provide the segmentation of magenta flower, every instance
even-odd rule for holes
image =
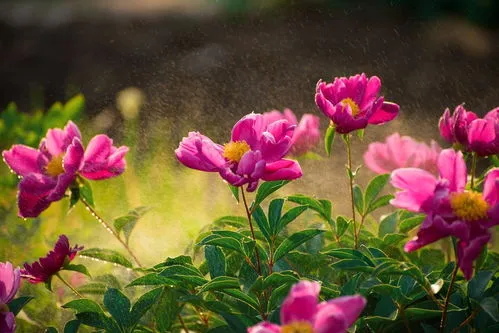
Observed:
[[[296,161],[283,159],[291,146],[293,132],[295,127],[285,120],[280,120],[266,125],[262,114],[249,114],[237,122],[233,128],[231,141],[223,146],[215,143],[210,139],[197,132],[190,132],[188,137],[184,138],[175,152],[179,161],[188,167],[198,170],[210,172],[217,172],[229,183],[235,186],[241,186],[248,184],[247,190],[251,192],[257,188],[260,179],[267,181],[295,179],[301,177],[302,173],[300,166]]]
[[[291,124],[297,126],[294,131],[292,138],[292,145],[290,151],[291,154],[297,156],[302,155],[312,149],[318,144],[320,140],[319,117],[311,114],[304,114],[299,123],[293,111],[289,109],[285,109],[282,113],[276,110],[263,113],[263,116],[267,124],[283,119],[287,120]]]
[[[473,272],[472,264],[490,238],[489,228],[499,223],[499,168],[492,169],[485,177],[483,193],[465,190],[467,179],[467,169],[461,152],[456,152],[452,149],[446,149],[440,153],[437,164],[439,175],[438,179],[427,171],[415,168],[408,168],[398,169],[393,172],[391,181],[392,185],[402,190],[396,194],[391,204],[397,207],[406,209],[410,211],[423,213],[427,215],[420,228],[416,237],[407,243],[404,248],[406,252],[411,252],[445,237],[452,236],[459,238],[458,249],[458,264],[467,279],[471,278]]]
[[[346,332],[349,327],[353,325],[363,310],[366,304],[366,299],[359,295],[339,297],[325,302],[318,303],[318,298],[320,290],[320,286],[319,282],[301,281],[292,287],[281,307],[280,318],[281,326],[267,322],[260,323],[247,329],[248,333],[282,333],[295,332],[318,333],[339,333]]]
[[[315,99],[316,103],[321,110],[334,124],[338,133],[345,134],[356,130],[365,128],[369,124],[382,124],[392,120],[396,117],[399,111],[399,106],[394,103],[384,101],[384,97],[380,97],[381,81],[376,75],[369,78],[363,73],[348,78],[346,77],[335,78],[334,83],[326,83],[321,80],[317,83]]]
[[[24,265],[24,269],[21,270],[22,277],[26,279],[33,284],[50,281],[50,278],[64,268],[64,266],[74,259],[78,251],[80,251],[84,248],[77,245],[71,248],[67,236],[61,235],[55,245],[54,250],[50,251],[46,256],[33,263],[30,265],[26,263]]]
[[[423,169],[435,174],[437,173],[436,162],[441,149],[436,142],[432,141],[430,146],[424,143],[418,142],[408,136],[400,136],[397,132],[386,138],[386,142],[377,142],[371,143],[364,155],[364,161],[367,167],[374,172],[380,174],[390,173],[392,171],[399,168],[413,167]]]
[[[125,146],[118,148],[114,147],[111,139],[104,135],[97,135],[89,142],[86,152],[81,142],[81,135],[77,126],[71,121],[62,129],[49,129],[45,138],[41,141],[38,150],[24,145],[13,145],[10,150],[2,152],[5,163],[22,179],[19,184],[18,200],[19,216],[24,217],[36,217],[52,203],[63,198],[67,190],[73,183],[78,175],[91,179],[105,179],[119,175],[124,172],[126,162],[124,156],[129,149]]]
[[[440,135],[448,142],[456,145],[463,150],[475,152],[481,156],[495,155],[499,153],[499,107],[494,109],[487,113],[483,119],[478,117],[475,113],[466,110],[462,105],[458,105],[451,116],[450,109],[446,109],[439,122]]]
[[[16,328],[15,317],[14,313],[7,311],[9,310],[7,305],[14,297],[18,290],[20,286],[20,271],[18,267],[14,269],[11,263],[9,262],[4,263],[0,262],[0,332],[9,333],[14,332]]]

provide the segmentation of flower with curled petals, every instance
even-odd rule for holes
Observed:
[[[16,326],[14,313],[10,312],[7,304],[13,299],[20,286],[20,268],[14,268],[10,262],[0,263],[0,332],[5,333],[10,333],[15,332]]]

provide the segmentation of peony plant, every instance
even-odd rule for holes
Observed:
[[[499,165],[496,153],[498,113],[496,108],[481,118],[459,106],[453,114],[447,109],[435,129],[453,146],[440,148],[433,140],[429,146],[399,132],[388,136],[385,142],[370,143],[363,160],[374,176],[366,185],[360,184],[351,154],[371,125],[381,125],[393,120],[401,110],[398,104],[385,101],[381,93],[381,81],[377,76],[357,75],[317,83],[315,102],[331,123],[324,134],[325,152],[333,157],[334,134],[339,133],[345,143],[347,159],[346,167],[351,214],[337,215],[331,200],[303,194],[282,194],[281,189],[306,173],[296,159],[315,147],[319,139],[319,117],[306,113],[300,121],[290,109],[245,115],[234,125],[226,143],[218,144],[199,132],[189,132],[175,151],[178,165],[205,172],[217,173],[230,189],[243,214],[222,216],[203,230],[184,256],[170,257],[153,265],[144,265],[129,244],[130,234],[148,207],[138,207],[110,223],[96,211],[89,180],[102,180],[121,175],[125,171],[127,146],[116,147],[109,136],[99,134],[84,146],[78,127],[71,121],[63,128],[51,128],[36,148],[17,144],[3,152],[5,163],[20,177],[18,200],[19,216],[43,220],[45,208],[57,201],[68,201],[71,208],[79,201],[126,251],[70,246],[77,241],[62,234],[47,255],[19,270],[9,262],[0,263],[0,331],[11,333],[26,318],[32,305],[30,293],[42,298],[41,285],[52,291],[52,280],[61,284],[50,297],[69,321],[47,328],[47,332],[99,332],[316,333],[362,332],[495,332],[499,326],[498,269],[499,257],[491,243],[499,220]],[[115,264],[105,277],[96,275],[103,263]],[[85,258],[96,259],[96,266],[87,268]],[[175,241],[174,235],[157,235],[166,241]],[[331,199],[339,199],[332,183]],[[21,278],[29,282],[19,291]],[[77,271],[81,279],[67,278]],[[45,318],[33,318],[39,327]],[[60,292],[66,287],[71,293]]]

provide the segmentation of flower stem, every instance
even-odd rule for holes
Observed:
[[[130,255],[135,261],[140,268],[142,268],[143,267],[136,256],[135,255],[127,244],[121,239],[119,235],[104,219],[99,216],[95,210],[85,199],[81,198],[80,197],[81,202],[85,205],[86,208],[97,221],[101,223],[101,225],[117,239],[128,252]]]
[[[478,308],[479,309],[475,309],[462,323],[457,327],[453,329],[451,333],[457,333],[465,326],[471,322],[478,313],[479,313],[480,309]]]
[[[69,289],[73,291],[73,293],[77,295],[80,298],[84,298],[74,287],[63,278],[62,277],[59,273],[56,273],[55,276],[57,276],[61,282],[63,282]]]
[[[476,168],[478,157],[475,151],[474,153],[473,151],[472,156],[471,174],[471,180],[470,189],[473,190],[474,188]]]
[[[185,333],[189,333],[189,331],[186,326],[185,323],[179,313],[177,316],[181,325],[185,332]]]
[[[440,330],[442,333],[446,324],[447,316],[447,310],[451,295],[453,286],[457,275],[458,269],[457,261],[456,264],[452,273],[450,284],[445,298],[443,307],[440,325]],[[455,245],[455,241],[453,238],[453,242]],[[457,255],[456,258],[457,260]]]
[[[347,152],[347,163],[348,161],[347,168],[350,188],[351,204],[352,215],[354,230],[354,248],[358,248],[358,239],[356,219],[355,208],[353,188],[354,184],[354,176],[352,173],[352,166],[351,149],[350,138],[349,134],[345,134],[347,135],[344,135],[344,140],[346,144]],[[360,227],[359,229],[359,235],[360,233]]]
[[[245,208],[252,236],[252,237],[255,242],[255,252],[257,264],[257,274],[262,275],[261,265],[260,258],[257,245],[256,243],[256,239],[252,222],[252,216],[248,206],[244,190],[241,186],[241,190],[243,201]]]

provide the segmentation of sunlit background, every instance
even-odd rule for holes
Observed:
[[[423,141],[438,140],[437,121],[445,107],[452,107],[465,102],[467,107],[481,115],[499,104],[499,35],[498,26],[499,2],[492,0],[398,0],[345,1],[323,0],[153,0],[131,1],[119,0],[45,1],[3,1],[0,6],[0,104],[2,109],[13,100],[20,111],[32,118],[35,111],[46,110],[57,101],[64,102],[81,93],[85,96],[85,109],[76,119],[86,142],[95,134],[104,132],[113,137],[116,144],[130,146],[127,172],[119,178],[92,183],[96,208],[106,220],[111,221],[139,205],[152,208],[138,223],[129,242],[145,264],[153,264],[166,257],[188,252],[201,229],[219,216],[244,213],[231,197],[230,191],[217,175],[198,172],[183,167],[176,161],[173,151],[190,129],[200,131],[221,143],[229,141],[232,124],[245,114],[289,107],[298,114],[319,112],[314,103],[315,84],[319,80],[362,72],[382,77],[384,95],[402,106],[397,120],[381,127],[369,127],[363,141],[355,140],[354,161],[358,165],[369,142],[379,140],[396,131]],[[17,218],[15,178],[2,164],[0,196],[0,261],[9,260],[19,265],[45,254],[61,233],[67,234],[72,241],[90,247],[121,248],[80,205],[68,212],[69,199],[55,203],[38,218],[25,221]],[[333,200],[335,213],[349,214],[345,202],[348,192],[344,169],[345,157],[342,141],[335,142],[332,158],[326,158],[321,144],[315,151],[323,157],[301,160],[305,176],[287,187],[282,194],[299,192]],[[0,126],[0,149],[7,149],[11,144],[22,142],[37,146],[39,127],[35,120],[32,126],[12,135],[4,116]],[[359,182],[364,182],[373,174],[362,168]],[[322,129],[327,127],[327,120],[322,116]],[[47,322],[58,323],[56,316]]]

